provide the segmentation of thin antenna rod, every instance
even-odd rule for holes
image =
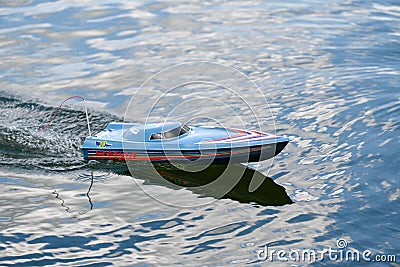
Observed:
[[[93,136],[91,134],[90,124],[89,119],[88,112],[85,99],[83,99],[85,111],[87,123],[88,130],[89,136]]]

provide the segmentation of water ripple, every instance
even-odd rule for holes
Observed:
[[[385,0],[373,3],[358,0],[330,2],[316,0],[267,2],[259,1],[158,2],[100,1],[55,1],[5,0],[0,8],[0,83],[2,90],[0,94],[0,265],[130,266],[135,265],[225,265],[264,264],[257,260],[257,251],[267,244],[277,249],[307,249],[335,247],[338,238],[345,237],[353,249],[398,254],[399,153],[399,81],[400,7],[395,1]],[[209,206],[200,206],[211,197],[189,188],[191,183],[202,182],[214,173],[210,171],[195,176],[163,167],[157,175],[140,165],[132,177],[123,166],[89,165],[83,162],[79,146],[86,133],[84,114],[81,103],[71,103],[50,127],[41,132],[36,130],[45,124],[65,97],[78,94],[88,99],[93,131],[99,131],[111,120],[122,120],[129,99],[147,78],[164,68],[181,62],[212,61],[235,67],[250,77],[268,98],[275,117],[277,132],[289,135],[292,140],[268,170],[269,162],[248,165],[243,181],[236,190]],[[205,96],[230,103],[234,112],[243,112],[243,119],[254,125],[250,113],[243,109],[240,102],[215,87],[198,86],[171,93],[161,105],[160,114],[183,101]],[[140,189],[139,185],[168,199],[200,204],[199,208],[176,209],[153,200]],[[248,194],[248,179],[254,172],[266,179],[262,190]],[[218,106],[206,110],[228,125],[236,123],[230,113]],[[252,108],[267,126],[270,122],[264,104],[256,103]],[[203,113],[204,108],[186,105],[179,111],[192,117]],[[160,179],[181,181],[186,188],[165,186]],[[134,109],[138,115],[147,108],[144,100]],[[148,99],[161,90],[156,87],[145,92]],[[254,98],[243,83],[240,94]]]

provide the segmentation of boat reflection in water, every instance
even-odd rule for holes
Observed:
[[[183,187],[202,197],[226,198],[245,203],[255,203],[265,206],[278,206],[293,203],[283,187],[275,183],[272,179],[253,169],[247,167],[241,164],[231,164],[227,165],[213,164],[200,170],[192,171],[185,170],[184,166],[175,166],[171,164],[162,163],[156,164],[146,163],[131,165],[128,170],[127,165],[120,163],[120,164],[113,163],[109,164],[99,164],[90,165],[90,174],[81,174],[85,179],[90,178],[90,183],[86,195],[89,204],[87,208],[81,209],[68,206],[68,199],[64,199],[57,190],[53,190],[53,193],[57,199],[61,200],[61,205],[67,212],[72,213],[77,216],[85,214],[93,209],[95,204],[90,197],[90,193],[93,186],[99,176],[93,174],[107,166],[107,170],[118,174],[131,175],[140,180],[145,180],[144,184],[159,185],[165,186],[174,189],[181,189]],[[253,185],[256,180],[256,186]]]
[[[185,188],[205,197],[223,198],[227,198],[244,203],[256,203],[265,206],[277,206],[294,203],[287,194],[285,188],[275,183],[272,179],[253,169],[247,167],[241,164],[231,164],[227,165],[213,164],[195,171],[191,170],[187,171],[184,166],[177,166],[162,163],[158,164],[137,164],[129,166],[130,173],[135,177],[141,179],[145,179],[146,183],[162,185],[177,189]]]

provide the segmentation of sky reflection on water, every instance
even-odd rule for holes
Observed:
[[[399,145],[399,58],[400,6],[394,1],[305,1],[295,2],[234,1],[182,2],[162,1],[21,1],[1,1],[0,10],[0,122],[0,184],[0,262],[2,266],[19,265],[130,265],[134,264],[163,265],[182,264],[229,265],[258,264],[256,251],[271,242],[278,249],[335,248],[338,238],[345,238],[352,248],[399,255]],[[49,130],[40,134],[35,130],[44,124],[65,97],[78,94],[88,99],[94,131],[101,130],[108,121],[122,120],[131,97],[149,76],[167,67],[194,61],[206,61],[231,66],[246,74],[262,91],[267,98],[275,118],[277,133],[289,135],[293,140],[277,158],[269,171],[270,161],[248,165],[264,176],[271,177],[276,188],[282,188],[293,204],[280,206],[241,203],[232,198],[222,199],[197,208],[179,209],[164,205],[150,198],[137,187],[136,182],[167,199],[206,204],[210,199],[189,190],[176,190],[145,179],[144,172],[133,177],[114,170],[96,169],[90,195],[93,205],[92,211],[86,195],[92,169],[82,161],[79,146],[85,134],[84,114],[80,103],[71,103]],[[226,101],[253,128],[256,124],[240,101],[225,96],[210,85],[197,94],[194,87],[170,95],[161,102],[159,113],[188,99],[197,99],[199,106],[208,104],[200,96]],[[263,103],[254,102],[251,109],[262,117],[263,126],[269,127],[270,114]],[[236,123],[235,118],[220,108],[213,112],[214,118],[228,125]],[[181,111],[189,117],[202,114],[201,108],[182,104]],[[253,96],[246,86],[237,93],[247,97]],[[145,100],[136,107],[140,111],[148,107]],[[166,89],[155,87],[154,92],[159,93]],[[328,265],[332,262],[319,262],[314,265]]]

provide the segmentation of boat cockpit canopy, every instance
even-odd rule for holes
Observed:
[[[186,125],[182,125],[173,129],[163,132],[159,133],[155,133],[151,134],[150,139],[151,140],[161,139],[165,139],[174,138],[184,134],[190,131],[190,128]]]
[[[175,138],[185,134],[190,131],[190,128],[186,125],[179,122],[175,121],[171,122],[148,123],[144,125],[133,126],[126,130],[124,134],[124,139],[131,141],[139,141],[141,142],[150,140],[154,141]]]

